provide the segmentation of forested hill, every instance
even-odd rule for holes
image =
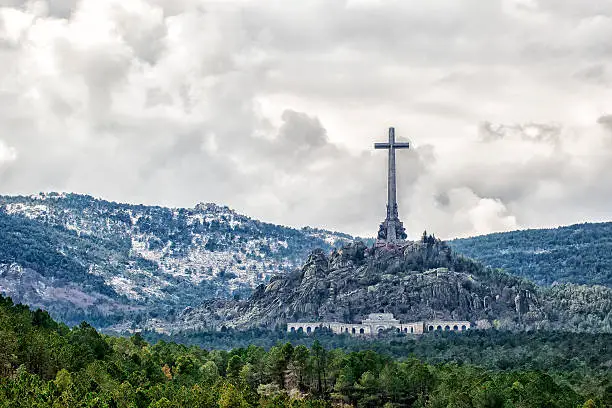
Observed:
[[[145,317],[163,317],[189,305],[196,305],[205,299],[216,297],[246,296],[259,284],[268,280],[271,275],[293,269],[315,248],[330,250],[339,243],[350,242],[353,238],[345,234],[309,228],[297,229],[261,222],[240,214],[227,207],[213,204],[199,204],[192,208],[170,208],[115,203],[83,195],[50,193],[24,197],[0,196],[0,292],[33,306],[45,308],[65,322],[74,323],[86,320],[99,327],[144,313]]]
[[[503,268],[507,271],[527,278],[539,284],[550,285],[556,282],[612,286],[612,223],[588,223],[550,229],[536,229],[499,233],[449,241],[452,248],[457,252],[481,261],[492,267]]]
[[[457,337],[450,333],[426,336],[422,339],[392,339],[389,344],[402,358],[369,350],[351,352],[351,347],[327,349],[321,345],[339,337],[319,336],[312,338],[295,335],[268,349],[253,345],[244,348],[207,350],[161,341],[154,345],[146,343],[139,334],[127,339],[102,335],[85,323],[71,329],[52,320],[46,312],[17,305],[0,295],[0,407],[118,407],[152,408],[207,407],[259,407],[330,408],[334,406],[355,407],[515,407],[604,408],[612,395],[609,367],[610,356],[609,335],[554,333],[544,336],[505,334],[491,336],[476,332]],[[427,361],[445,362],[444,356],[453,356],[451,362],[433,365]],[[418,350],[423,361],[414,358],[411,350]]]

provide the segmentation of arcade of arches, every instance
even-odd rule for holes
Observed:
[[[329,330],[336,334],[345,334],[358,336],[375,335],[388,330],[393,330],[399,333],[411,334],[418,335],[426,332],[441,331],[447,331],[462,332],[471,329],[471,323],[467,321],[457,321],[453,320],[445,321],[440,320],[430,321],[424,321],[408,323],[402,323],[391,314],[385,313],[379,313],[377,314],[371,314],[359,324],[332,322],[291,322],[287,323],[287,331],[310,334],[318,330],[325,329]]]

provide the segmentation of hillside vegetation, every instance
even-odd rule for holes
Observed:
[[[440,407],[455,406],[478,407],[604,407],[611,394],[610,377],[597,372],[597,366],[610,357],[610,349],[597,349],[598,339],[584,338],[571,363],[567,361],[549,374],[540,370],[511,368],[522,365],[509,359],[505,369],[488,369],[467,364],[450,363],[433,365],[414,358],[398,360],[389,355],[370,351],[327,350],[316,340],[308,347],[287,342],[265,349],[254,345],[229,351],[204,349],[163,342],[151,345],[138,335],[128,338],[115,338],[102,335],[86,323],[71,329],[52,320],[46,312],[12,304],[11,299],[0,298],[0,407],[134,407],[138,408],[185,407],[331,407],[332,403],[363,407]],[[506,348],[529,349],[529,343],[518,344],[508,336]],[[470,346],[483,350],[477,338]],[[566,380],[574,378],[573,385]]]
[[[599,223],[595,224],[580,224],[552,229],[536,229],[492,234],[470,238],[452,240],[449,243],[454,250],[467,256],[481,261],[487,265],[497,268],[502,268],[509,272],[529,279],[539,284],[548,285],[560,283],[596,284],[612,287],[612,223]]]
[[[259,284],[265,282],[274,274],[283,273],[299,265],[313,248],[323,248],[330,250],[339,243],[353,240],[349,235],[308,228],[299,230],[253,220],[225,207],[202,203],[194,208],[167,208],[151,206],[120,204],[74,194],[42,194],[28,197],[0,197],[0,291],[22,302],[45,308],[65,322],[76,323],[85,318],[100,327],[124,320],[135,322],[143,316],[151,318],[168,316],[185,307],[213,297],[246,297]]]

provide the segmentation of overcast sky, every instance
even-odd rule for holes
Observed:
[[[299,227],[309,225],[373,237],[386,212],[386,153],[373,150],[373,142],[386,140],[388,126],[395,126],[398,137],[411,141],[413,149],[397,152],[399,213],[411,237],[418,237],[424,229],[446,238],[498,231],[612,219],[612,0],[441,0],[411,1],[344,0],[254,1],[148,0],[0,0],[0,194],[30,194],[42,191],[76,191],[116,201],[190,207],[199,202],[217,202],[260,220]]]

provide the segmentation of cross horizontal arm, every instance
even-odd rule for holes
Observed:
[[[390,148],[390,144],[388,143],[375,143],[374,145],[375,149],[388,149]]]
[[[409,143],[394,143],[394,148],[399,149],[405,148],[409,148],[410,147]]]

